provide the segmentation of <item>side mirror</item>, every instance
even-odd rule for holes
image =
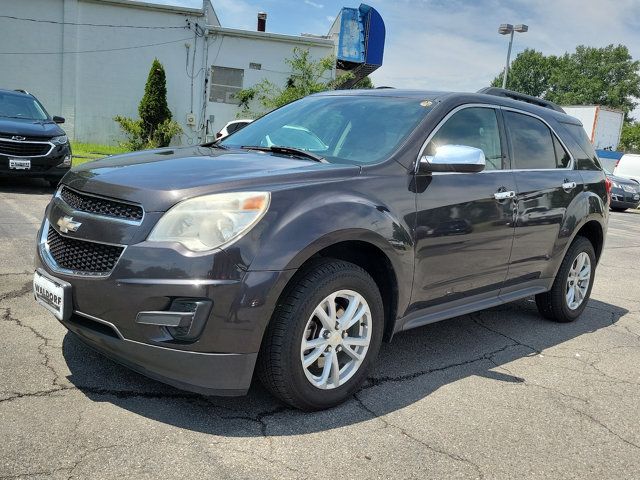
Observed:
[[[58,116],[53,116],[52,120],[56,123],[58,124],[62,124],[65,123],[65,118]]]
[[[473,173],[483,171],[486,165],[484,153],[481,149],[462,145],[444,145],[437,148],[435,156],[423,156],[420,160],[418,171],[421,173],[430,172],[446,172]]]

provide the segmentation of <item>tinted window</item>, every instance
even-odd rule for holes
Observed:
[[[375,163],[389,158],[416,127],[429,111],[431,103],[426,106],[422,99],[367,95],[322,95],[306,97],[280,108],[243,127],[221,143],[226,146],[287,146],[311,151],[334,163],[364,164]]]
[[[569,133],[573,139],[579,146],[582,151],[582,154],[578,154],[574,153],[578,160],[578,169],[597,169],[601,168],[597,155],[583,127],[579,125],[564,123],[562,124]]]
[[[556,153],[556,166],[559,168],[564,168],[568,167],[571,159],[568,153],[562,145],[555,135],[553,137],[555,153]]]
[[[445,122],[433,137],[426,148],[424,154],[431,156],[435,155],[437,148],[444,145],[463,145],[478,148],[484,151],[487,170],[502,169],[502,154],[499,130],[496,112],[493,108],[466,108],[455,113]]]
[[[552,169],[557,167],[556,153],[555,152],[553,138],[550,130],[542,121],[530,116],[509,111],[504,111],[506,126],[511,142],[513,151],[513,168],[518,169]]]

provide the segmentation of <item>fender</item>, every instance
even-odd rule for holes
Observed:
[[[596,221],[601,227],[604,239],[606,235],[606,222],[608,207],[604,203],[601,197],[592,191],[585,191],[583,190],[575,197],[568,207],[554,247],[554,255],[555,260],[547,273],[549,278],[554,279],[567,252],[570,246],[584,225],[591,221]]]

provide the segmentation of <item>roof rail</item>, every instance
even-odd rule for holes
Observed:
[[[30,95],[29,92],[23,89],[14,89],[14,91],[29,95]]]
[[[515,100],[521,101],[557,111],[563,113],[565,113],[563,109],[555,103],[536,97],[505,89],[494,87],[485,87],[477,92],[477,93],[509,98]]]

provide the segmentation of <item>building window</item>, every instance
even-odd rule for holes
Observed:
[[[243,88],[243,84],[244,70],[225,67],[211,66],[211,81],[210,96],[209,100],[213,102],[235,104],[239,104],[239,100],[234,95]]]

